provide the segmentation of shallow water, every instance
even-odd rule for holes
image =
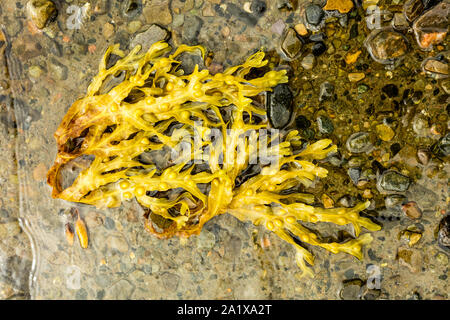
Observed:
[[[0,183],[2,195],[0,202],[0,299],[335,299],[346,298],[385,299],[448,299],[448,250],[437,244],[438,223],[448,211],[448,159],[430,150],[449,130],[449,110],[448,79],[434,79],[422,71],[421,63],[427,58],[448,52],[448,40],[428,51],[420,50],[412,33],[403,32],[408,42],[407,55],[391,69],[373,59],[362,44],[370,32],[364,19],[367,14],[362,7],[355,8],[343,18],[327,17],[320,30],[325,34],[326,51],[315,57],[311,69],[312,42],[303,45],[302,54],[288,62],[280,48],[285,28],[299,25],[303,1],[292,9],[276,7],[284,1],[267,1],[267,10],[259,15],[247,12],[252,1],[200,0],[147,1],[125,14],[124,6],[130,1],[87,1],[55,1],[58,12],[56,19],[40,30],[29,20],[26,10],[26,1],[3,1],[0,5],[0,51],[1,55],[0,112]],[[51,190],[46,181],[46,172],[54,161],[56,150],[53,134],[69,106],[84,94],[108,45],[118,43],[128,50],[133,38],[147,29],[154,22],[171,32],[170,43],[177,47],[180,43],[201,44],[215,55],[207,64],[209,69],[217,71],[236,64],[261,47],[270,54],[272,67],[288,69],[296,107],[289,126],[298,128],[306,140],[313,141],[326,137],[332,139],[340,151],[340,158],[321,163],[330,172],[328,177],[317,182],[307,191],[314,194],[321,205],[330,198],[336,205],[369,198],[372,202],[369,213],[384,227],[373,234],[374,241],[364,248],[364,261],[342,253],[336,255],[321,249],[315,249],[314,279],[300,278],[292,247],[263,228],[240,222],[230,215],[222,215],[208,222],[199,236],[193,236],[186,240],[177,239],[159,240],[144,231],[140,210],[133,201],[115,209],[102,210],[51,198]],[[408,177],[410,183],[406,191],[393,192],[403,197],[398,204],[386,209],[387,194],[377,182],[382,170],[395,170]],[[70,211],[76,206],[88,227],[89,249],[82,249],[77,242],[72,247],[67,244],[64,229],[66,222],[73,222]],[[346,143],[351,134],[368,132],[371,148],[359,153],[350,153]],[[415,201],[423,214],[419,219],[412,219],[403,213],[402,204]],[[394,13],[402,12],[403,1],[380,1],[377,6]],[[320,86],[326,81],[334,84],[334,95],[319,101]],[[409,247],[411,234],[420,234],[420,240]],[[348,55],[361,51],[355,62],[347,63]],[[338,230],[324,226],[319,230],[325,234]],[[355,83],[349,80],[361,73],[365,77]],[[87,15],[79,21],[75,18],[84,11]],[[427,162],[418,156],[423,148]],[[359,172],[356,184],[351,180]]]

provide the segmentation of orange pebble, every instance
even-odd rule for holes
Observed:
[[[78,212],[78,218],[75,225],[76,233],[80,242],[81,247],[85,249],[86,248],[88,247],[88,240],[87,229],[85,224],[83,220],[82,221]]]

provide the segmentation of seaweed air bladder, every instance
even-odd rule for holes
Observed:
[[[118,207],[124,201],[135,199],[145,210],[145,229],[160,238],[185,237],[200,233],[204,224],[215,216],[226,213],[264,227],[292,245],[296,251],[296,262],[305,275],[313,276],[314,257],[307,247],[319,246],[333,253],[345,252],[362,259],[362,247],[372,240],[370,233],[361,234],[362,228],[372,231],[380,230],[380,226],[358,214],[370,204],[364,201],[352,208],[324,208],[313,206],[314,195],[287,191],[300,185],[307,187],[316,179],[327,177],[327,170],[317,165],[317,160],[322,160],[337,149],[328,138],[305,146],[296,130],[284,132],[272,131],[262,140],[261,131],[269,129],[265,109],[256,103],[255,97],[288,80],[285,70],[277,71],[269,69],[261,51],[249,56],[243,64],[228,68],[222,73],[211,75],[208,70],[201,70],[196,66],[191,74],[185,74],[178,59],[181,53],[199,52],[204,56],[204,47],[182,45],[172,53],[172,48],[164,41],[152,45],[146,53],[138,45],[126,55],[117,44],[109,47],[100,63],[99,71],[88,88],[86,96],[73,103],[55,133],[58,150],[54,164],[48,173],[48,183],[53,189],[53,197],[103,208]],[[355,238],[342,243],[324,241],[318,233],[306,227],[305,223],[319,224],[325,222],[341,226],[352,224]],[[79,159],[89,159],[88,163],[69,186],[61,178],[64,166]],[[272,160],[270,164],[259,166],[258,172],[243,180],[243,174],[251,164],[252,157],[264,148]],[[167,153],[179,155],[173,159],[160,161]],[[213,132],[221,132],[222,139],[210,139]],[[113,65],[109,66],[112,55],[119,58]],[[182,144],[189,152],[176,152]],[[200,137],[195,144],[187,135]],[[200,152],[204,161],[197,161]]]

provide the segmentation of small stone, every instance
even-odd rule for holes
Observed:
[[[361,298],[361,292],[363,285],[363,284],[362,280],[358,279],[348,281],[344,282],[343,288],[341,290],[339,294],[342,300],[356,300]]]
[[[48,0],[30,0],[27,4],[27,12],[29,16],[37,28],[42,29],[51,21],[55,19],[57,15],[57,10],[54,3]]]
[[[400,208],[405,200],[406,200],[406,197],[402,195],[398,195],[395,194],[391,195],[386,196],[385,200],[385,204],[386,208]]]
[[[141,52],[147,52],[151,45],[158,41],[167,40],[169,36],[167,30],[155,24],[153,24],[146,30],[138,34],[132,39],[130,43],[130,47],[133,48],[139,44],[142,46]]]
[[[178,285],[180,281],[180,277],[176,274],[171,273],[167,272],[164,272],[161,276],[161,280],[164,288],[170,292],[175,292],[178,287]]]
[[[129,250],[129,246],[126,240],[123,236],[119,235],[117,236],[110,236],[107,238],[105,243],[107,243],[108,247],[111,249],[116,250],[123,253],[123,252],[127,252]]]
[[[408,0],[404,5],[403,9],[403,13],[406,18],[409,22],[413,22],[424,10],[424,5],[422,0]]]
[[[360,50],[357,51],[353,53],[348,53],[345,58],[345,61],[347,65],[349,65],[355,63],[360,55],[362,51]]]
[[[319,25],[322,20],[324,16],[324,12],[320,6],[316,4],[311,4],[306,7],[305,11],[305,15],[307,22],[315,26]]]
[[[279,84],[273,88],[273,92],[268,92],[268,101],[267,105],[268,109],[268,115],[271,125],[275,128],[279,129],[287,125],[291,117],[293,100],[293,95],[288,85],[286,84]]]
[[[365,78],[365,74],[361,72],[357,73],[350,73],[348,74],[348,78],[350,82],[357,82]]]
[[[29,67],[28,72],[30,76],[31,77],[35,79],[39,78],[42,75],[43,71],[41,67],[37,65],[34,65]]]
[[[368,36],[364,43],[372,58],[377,62],[384,64],[393,64],[400,59],[404,57],[408,50],[408,44],[406,38],[401,34],[389,29],[382,29],[380,30],[376,29]]]
[[[438,241],[439,245],[445,248],[450,250],[450,215],[448,214],[440,221],[439,225],[438,236]]]
[[[271,27],[271,31],[276,34],[281,35],[282,35],[283,31],[285,28],[285,24],[283,20],[284,19],[278,19]]]
[[[340,198],[339,197],[338,201],[337,201],[340,206],[348,208],[353,207],[355,204],[355,198],[349,195],[345,195]]]
[[[334,126],[330,118],[322,115],[317,118],[317,120],[318,128],[321,133],[326,134],[331,134],[334,130]]]
[[[362,153],[370,151],[372,148],[372,143],[371,145],[369,134],[366,132],[359,132],[352,134],[347,140],[346,145],[348,150],[353,153]]]
[[[301,52],[302,47],[302,43],[298,37],[294,29],[290,28],[285,32],[284,38],[283,36],[282,41],[281,48],[283,52],[287,57],[287,58],[292,59],[296,58]]]
[[[395,135],[395,134],[394,130],[390,127],[384,124],[380,124],[376,126],[376,131],[379,138],[383,141],[388,141],[392,140]]]
[[[334,93],[334,89],[335,89],[334,85],[329,82],[325,81],[326,82],[321,83],[320,87],[319,96],[319,101],[322,101],[327,100],[333,97]]]
[[[172,27],[177,28],[182,26],[184,22],[184,17],[186,17],[182,14],[175,14],[173,17]]]
[[[412,201],[403,204],[402,206],[402,211],[403,211],[405,215],[411,219],[420,219],[422,216],[422,212],[420,208],[418,206],[416,202]]]
[[[172,22],[172,16],[171,12],[169,8],[169,1],[161,0],[152,0],[149,5],[145,6],[143,10],[143,14],[148,24],[156,24],[167,25]]]
[[[48,64],[49,72],[55,79],[60,80],[66,80],[68,76],[68,68],[64,65],[55,59],[51,59]]]
[[[386,192],[384,191],[393,192],[405,192],[409,188],[410,182],[409,177],[403,175],[393,170],[387,170],[379,177],[377,182],[377,186],[380,192]]]
[[[306,70],[310,70],[314,67],[315,63],[315,58],[313,54],[311,53],[310,53],[303,58],[301,62],[301,66]]]
[[[428,150],[426,149],[419,149],[417,152],[417,157],[419,161],[422,165],[427,165],[429,161],[430,157],[430,154]]]
[[[362,94],[368,91],[369,89],[369,87],[365,84],[360,84],[357,89],[359,94]]]
[[[295,31],[301,36],[306,36],[308,34],[308,30],[307,30],[305,25],[303,23],[299,23],[294,26]]]
[[[267,5],[266,5],[265,1],[259,0],[253,0],[250,6],[250,9],[252,13],[259,17],[263,16],[267,9]]]
[[[295,123],[296,121],[296,127],[299,129],[306,129],[310,127],[311,123],[305,116],[301,115],[297,117]]]
[[[203,20],[200,18],[196,16],[186,16],[185,19],[183,26],[182,33],[182,38],[185,43],[190,44],[194,44],[198,43],[198,36],[203,25]]]
[[[392,23],[392,27],[396,30],[403,31],[408,29],[409,28],[409,24],[405,16],[401,13],[395,13],[393,17]]]
[[[398,87],[394,84],[387,84],[382,88],[382,92],[386,94],[389,98],[393,98],[398,96],[399,92]]]
[[[450,155],[450,132],[449,132],[432,146],[431,148],[431,152],[435,155],[439,157],[446,157]]]
[[[125,17],[129,18],[133,18],[137,16],[141,11],[142,9],[142,5],[140,1],[138,0],[125,0],[127,1],[123,2],[123,8],[122,12]]]
[[[103,30],[103,36],[108,39],[109,38],[114,34],[114,25],[108,22],[106,22],[103,27],[102,32]]]
[[[422,261],[423,259],[421,254],[420,251],[412,249],[402,248],[402,247],[398,249],[396,258],[399,260],[400,264],[404,265],[404,266],[408,267],[411,272],[416,273],[420,271],[422,267]]]
[[[435,58],[429,58],[423,61],[422,67],[425,72],[436,79],[440,79],[448,77],[449,73],[448,63],[444,62],[446,61],[441,61]]]
[[[329,11],[336,10],[340,12],[341,13],[347,13],[353,8],[353,4],[352,0],[327,0],[327,2],[323,9]]]
[[[414,21],[413,27],[414,33],[418,44],[420,48],[426,50],[430,49],[433,44],[438,44],[442,42],[446,37],[448,31],[450,12],[450,3],[446,2],[441,2],[431,9],[426,12]]]
[[[325,209],[326,208],[332,208],[334,207],[334,203],[333,199],[326,194],[323,194],[322,197],[322,201]]]
[[[361,169],[359,168],[349,168],[347,171],[348,174],[352,181],[355,185],[357,184],[361,176]]]
[[[127,26],[127,31],[131,34],[132,34],[136,32],[141,28],[142,24],[142,22],[138,20],[133,20],[135,21],[131,21]]]
[[[319,56],[326,52],[327,48],[324,42],[320,41],[321,42],[315,42],[312,47],[312,49],[311,49],[314,56]]]

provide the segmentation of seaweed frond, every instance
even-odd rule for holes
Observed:
[[[269,70],[262,51],[252,55],[242,64],[213,75],[197,66],[191,74],[185,74],[177,57],[184,52],[206,54],[203,47],[182,45],[173,54],[167,42],[160,41],[152,45],[147,52],[140,52],[140,45],[125,55],[116,44],[108,48],[99,66],[99,71],[88,88],[86,96],[76,101],[67,112],[55,134],[58,150],[56,161],[48,173],[48,182],[53,188],[52,197],[103,207],[116,207],[133,198],[148,211],[145,217],[145,228],[160,238],[198,234],[205,223],[215,216],[228,213],[243,221],[249,220],[256,225],[262,225],[295,247],[297,264],[305,274],[312,275],[313,255],[302,244],[321,247],[333,253],[345,252],[361,259],[361,248],[373,238],[367,233],[360,236],[362,227],[370,231],[380,230],[379,226],[358,214],[369,205],[363,202],[352,208],[339,208],[325,209],[313,206],[314,197],[309,194],[284,192],[300,184],[308,186],[316,179],[326,177],[328,172],[314,162],[323,159],[337,148],[327,138],[306,146],[299,154],[294,152],[301,140],[298,132],[275,133],[264,139],[259,130],[269,128],[266,112],[254,103],[255,97],[288,80],[285,70]],[[355,239],[342,243],[321,241],[320,236],[304,226],[301,222],[318,223],[325,222],[341,225],[351,224],[355,231]],[[63,187],[61,173],[66,165],[87,155],[93,160],[88,167],[81,171],[71,185]],[[250,167],[254,156],[263,148],[271,164],[261,165],[260,172],[237,185],[236,180]],[[143,157],[162,155],[172,152],[178,156],[166,161],[142,161]],[[260,77],[251,76],[255,67],[267,71]],[[119,56],[119,60],[107,69],[111,55]],[[197,135],[202,139],[193,142],[185,137]],[[198,155],[203,155],[203,163],[197,163]],[[260,144],[252,143],[256,139]]]

